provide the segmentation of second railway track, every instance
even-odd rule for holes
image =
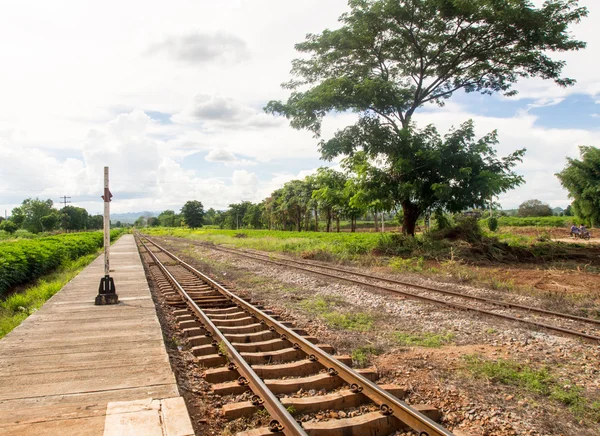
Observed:
[[[474,312],[527,325],[581,338],[596,343],[600,343],[600,320],[551,311],[536,307],[483,297],[442,289],[425,286],[379,276],[358,272],[335,266],[323,265],[319,263],[286,258],[244,250],[227,248],[213,244],[201,243],[204,247],[266,263],[294,269],[329,278],[343,281],[381,291],[390,292],[404,297],[423,301],[464,311]],[[404,288],[386,286],[381,283],[385,283]],[[411,292],[405,289],[411,287]],[[436,294],[441,296],[436,298]],[[359,277],[353,278],[347,276]]]
[[[316,339],[280,320],[278,316],[232,292],[150,240],[138,238],[142,255],[150,274],[169,303],[179,309],[175,312],[200,366],[207,368],[203,375],[215,393],[223,396],[247,393],[247,401],[227,403],[223,406],[222,413],[228,420],[254,414],[264,408],[272,418],[269,426],[244,432],[244,436],[259,436],[279,432],[286,435],[387,435],[399,430],[412,429],[422,436],[447,435],[453,434],[425,415],[439,416],[437,411],[428,406],[410,406],[400,400],[404,391],[398,386],[380,386],[375,383],[377,372],[372,369],[353,370],[349,356],[332,356],[333,349],[326,345],[315,345]],[[367,405],[369,412],[342,419],[336,411],[336,418],[298,423],[291,413],[316,413],[326,417],[327,411]],[[292,395],[301,388],[320,390],[320,395],[301,397]]]

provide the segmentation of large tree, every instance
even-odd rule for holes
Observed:
[[[521,77],[536,77],[553,80],[560,86],[572,85],[574,80],[561,76],[564,61],[552,59],[551,52],[577,50],[585,47],[585,43],[571,38],[567,27],[587,15],[587,10],[578,6],[577,0],[547,0],[541,8],[536,8],[527,0],[349,0],[350,12],[340,16],[341,27],[336,30],[326,30],[319,34],[309,34],[304,42],[295,46],[304,56],[293,61],[293,79],[284,86],[293,91],[287,102],[270,102],[265,110],[289,117],[292,127],[308,129],[320,136],[322,119],[329,112],[355,111],[360,116],[356,125],[338,132],[334,138],[319,143],[324,158],[331,159],[341,155],[351,156],[357,151],[364,151],[371,162],[382,160],[388,169],[389,181],[401,186],[384,185],[382,189],[396,191],[395,201],[404,208],[404,232],[413,233],[420,207],[426,206],[421,198],[412,196],[411,184],[420,181],[423,175],[418,167],[411,168],[408,173],[402,172],[407,159],[420,152],[426,175],[432,171],[433,161],[428,161],[428,151],[419,148],[419,136],[429,132],[416,130],[412,122],[414,111],[429,102],[441,105],[458,90],[488,94],[499,92],[509,96],[517,92],[511,88]],[[505,180],[519,182],[512,173],[498,169],[499,185],[506,186]],[[481,193],[464,190],[460,195],[476,203]],[[453,175],[441,184],[453,186],[457,181]],[[463,166],[461,174],[474,170]],[[505,163],[519,157],[514,155],[509,157]]]
[[[588,221],[593,226],[600,224],[600,149],[590,146],[582,146],[580,149],[581,160],[571,158],[567,158],[567,164],[561,173],[556,174],[562,184],[568,191],[570,197],[574,199],[572,204],[572,208],[577,216]]]
[[[332,220],[335,219],[337,223],[337,231],[339,232],[340,228],[339,221],[342,213],[344,209],[348,204],[344,195],[344,190],[347,178],[344,174],[331,168],[322,167],[318,169],[314,179],[315,185],[312,194],[312,198],[316,200],[319,209],[326,219],[326,231],[330,233]]]
[[[193,201],[189,201],[185,203],[181,210],[181,214],[183,215],[185,222],[190,228],[197,228],[202,227],[203,223],[204,211],[202,203],[199,201],[195,200]]]
[[[86,209],[78,207],[72,206],[66,206],[61,209],[61,225],[64,230],[69,230],[78,231],[86,229],[88,223],[89,215]]]
[[[536,199],[524,201],[518,208],[517,215],[521,217],[533,217],[552,216],[553,212],[551,208],[548,204]]]
[[[14,218],[14,222],[16,223],[20,222],[21,227],[33,233],[38,233],[47,230],[52,230],[57,221],[56,217],[44,219],[43,218],[56,215],[57,211],[53,207],[53,203],[51,199],[44,200],[28,198],[23,201],[20,207],[13,209],[12,213]],[[49,229],[45,229],[44,224],[53,226]]]

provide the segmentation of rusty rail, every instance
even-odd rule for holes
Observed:
[[[298,334],[262,311],[232,293],[220,284],[197,270],[144,235],[145,239],[162,251],[185,268],[200,278],[235,304],[281,335],[283,335],[298,348],[303,350],[311,360],[316,360],[325,366],[330,374],[337,375],[380,407],[381,413],[394,416],[403,423],[424,436],[451,436],[452,433],[384,390],[369,380],[308,341]]]
[[[206,244],[202,244],[212,249],[225,252],[276,265],[293,268],[326,277],[344,281],[379,290],[390,292],[414,299],[466,311],[479,313],[499,318],[518,322],[582,338],[600,343],[600,336],[592,335],[578,331],[552,325],[540,322],[527,320],[513,316],[493,312],[489,310],[468,306],[462,304],[449,302],[404,291],[388,287],[323,272],[317,271],[313,269],[296,266],[270,259],[265,259],[237,250],[233,250]],[[405,286],[424,289],[425,290],[446,293],[450,292],[408,283],[403,283],[398,281],[397,283]],[[340,270],[345,273],[365,276],[373,280],[380,280],[379,277],[353,272],[346,270]],[[574,319],[589,322],[597,322],[588,318],[575,317]],[[459,294],[461,298],[469,299],[473,297]],[[506,307],[508,306],[497,301],[496,305]],[[548,311],[544,314],[554,315],[552,312]],[[565,317],[568,318],[569,314],[561,314]],[[336,269],[328,266],[326,269]],[[294,261],[292,262],[302,264],[301,262]],[[521,308],[525,308],[529,306],[521,306]],[[477,296],[475,299],[482,298]],[[315,265],[311,265],[317,267],[322,267]],[[387,280],[391,281],[391,279],[382,279]]]
[[[205,330],[216,340],[212,343],[217,348],[221,342],[227,349],[228,356],[234,363],[236,368],[241,375],[239,382],[241,384],[248,384],[254,394],[259,396],[267,410],[273,419],[268,426],[274,431],[280,431],[289,436],[306,436],[307,434],[300,425],[285,408],[278,399],[268,388],[260,378],[229,341],[219,330],[210,319],[197,305],[194,301],[166,268],[141,239],[140,242],[171,284],[180,294],[184,300],[203,325]],[[175,257],[171,256],[183,266],[187,268],[187,264],[185,264]],[[156,246],[169,256],[171,254],[167,251],[158,246]]]
[[[308,265],[327,270],[349,274],[373,280],[390,283],[443,294],[482,302],[500,307],[517,309],[568,319],[600,325],[600,320],[568,314],[567,313],[557,312],[530,306],[482,297],[462,294],[458,292],[435,288],[394,279],[387,278],[375,275],[362,273],[343,268],[324,265],[315,262],[301,261],[274,256],[267,255],[239,249],[232,249],[213,246],[209,244],[202,244],[205,246],[233,253],[244,253],[253,256],[265,257],[271,259],[301,265]]]

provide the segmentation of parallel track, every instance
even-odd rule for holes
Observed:
[[[348,358],[337,358],[312,343],[317,341],[297,329],[290,328],[273,315],[240,297],[147,238],[148,244],[137,238],[151,274],[159,287],[175,305],[188,308],[178,312],[181,326],[187,327],[186,333],[200,364],[211,368],[204,373],[208,382],[216,382],[214,389],[233,394],[252,390],[252,401],[245,404],[238,403],[224,407],[232,416],[264,407],[273,419],[264,433],[281,432],[286,435],[327,435],[334,429],[343,434],[361,434],[384,435],[400,429],[411,428],[423,436],[453,435],[413,407],[408,405],[369,379],[367,370],[353,370],[342,361],[350,363]],[[372,404],[378,406],[378,411],[363,415],[359,418],[337,419],[324,422],[299,424],[285,407],[292,407],[306,411],[330,410],[337,404]],[[347,384],[349,389],[338,390],[330,394],[304,398],[284,398],[279,400],[276,394],[285,393],[285,386],[293,386],[296,382],[305,387],[316,381],[337,388]],[[272,380],[285,375],[286,380]]]
[[[465,294],[453,291],[440,289],[358,272],[343,268],[325,265],[313,262],[294,260],[286,258],[243,250],[227,248],[211,244],[201,243],[202,246],[215,250],[271,264],[294,269],[383,291],[389,292],[406,297],[457,309],[464,311],[469,311],[529,325],[578,337],[600,343],[600,335],[572,329],[542,322],[525,319],[503,313],[493,312],[492,310],[435,298],[377,284],[375,282],[383,282],[428,292],[488,305],[503,309],[510,309],[520,312],[567,320],[571,323],[589,324],[589,326],[600,326],[599,320],[577,316],[509,302]],[[346,275],[367,278],[369,282],[350,278]],[[318,269],[335,272],[336,274],[320,271]],[[583,326],[583,330],[591,330]]]

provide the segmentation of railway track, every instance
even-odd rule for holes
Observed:
[[[318,343],[317,339],[283,321],[275,314],[231,291],[194,268],[149,239],[138,237],[140,251],[150,274],[169,304],[175,307],[179,326],[183,331],[199,364],[205,368],[204,377],[212,386],[213,393],[224,396],[246,394],[247,401],[226,403],[222,408],[222,415],[229,420],[250,416],[264,408],[272,419],[267,427],[254,429],[239,434],[246,436],[268,435],[277,432],[287,435],[387,435],[399,430],[415,430],[420,436],[453,435],[431,418],[439,418],[439,411],[427,405],[410,406],[400,399],[405,393],[400,387],[393,385],[376,385],[377,373],[373,368],[352,370],[350,356],[334,356],[332,347]],[[321,419],[299,423],[292,414],[314,414]],[[343,410],[360,407],[363,413],[341,418]],[[299,389],[320,391],[318,396],[299,396],[295,394]]]
[[[531,327],[544,329],[584,339],[596,343],[600,343],[600,320],[572,315],[514,303],[441,289],[354,271],[336,266],[324,265],[315,262],[295,260],[278,256],[222,247],[213,244],[199,243],[204,247],[266,263],[294,269],[325,277],[355,284],[417,300],[465,311],[473,312],[506,320],[518,322]],[[386,286],[382,283],[390,284],[397,287]],[[406,291],[407,287],[417,292]]]

